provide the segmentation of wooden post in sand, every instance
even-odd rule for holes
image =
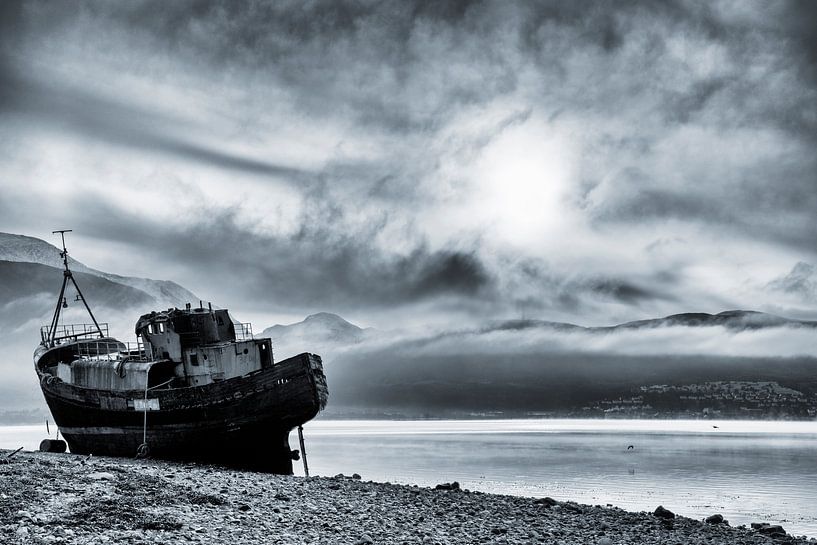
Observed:
[[[304,438],[303,433],[303,429],[302,425],[298,425],[298,432],[300,447],[302,455],[305,476],[309,477],[309,473],[307,461],[307,454],[306,454]]]

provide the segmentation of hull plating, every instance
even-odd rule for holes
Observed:
[[[159,458],[206,461],[279,473],[292,473],[291,451],[288,441],[289,431],[316,416],[326,403],[327,391],[320,358],[306,352],[251,374],[202,386],[148,391],[148,407],[159,408],[147,411],[146,441],[152,456]],[[138,390],[116,391],[81,388],[42,374],[41,384],[44,395],[56,423],[74,453],[133,457],[142,443],[145,413],[142,409],[146,392]]]

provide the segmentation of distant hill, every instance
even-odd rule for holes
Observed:
[[[729,310],[717,314],[699,313],[682,313],[659,318],[634,321],[610,326],[588,327],[568,323],[529,319],[492,322],[474,330],[455,330],[443,331],[432,337],[424,338],[413,338],[411,342],[417,345],[439,341],[446,338],[457,338],[466,335],[478,337],[494,332],[539,330],[563,333],[578,332],[594,334],[604,334],[618,331],[649,330],[664,327],[688,327],[692,328],[723,327],[732,331],[753,330],[783,326],[817,328],[817,321],[806,321],[794,320],[756,311],[740,310]],[[276,358],[284,357],[305,351],[318,352],[322,349],[334,351],[359,345],[365,349],[366,342],[374,339],[383,340],[383,336],[371,328],[363,329],[332,313],[323,312],[308,316],[303,321],[287,325],[275,325],[264,330],[258,337],[271,337],[277,350]]]
[[[4,356],[0,362],[0,413],[7,411],[7,415],[0,414],[0,421],[15,420],[8,414],[29,415],[45,411],[41,394],[36,384],[36,376],[31,369],[32,352],[39,339],[39,329],[51,319],[63,276],[63,267],[58,248],[37,238],[0,232],[0,344]],[[181,307],[187,302],[198,301],[198,297],[175,282],[118,276],[93,269],[69,257],[69,261],[76,280],[99,321],[111,323],[111,333],[128,337],[133,334],[133,321],[140,313],[176,306]],[[68,308],[63,311],[63,320],[67,323],[89,321],[81,303],[75,300],[75,289],[70,285],[65,297]]]
[[[43,294],[49,294],[47,311],[53,310],[53,305],[56,299],[62,278],[61,272],[51,267],[34,263],[0,261],[0,305],[5,305],[28,296]],[[94,275],[82,272],[75,272],[74,276],[90,304],[114,308],[129,308],[135,306],[147,308],[155,303],[154,298],[144,291]],[[20,313],[15,317],[20,318]]]
[[[95,270],[74,259],[69,254],[69,264],[74,272],[83,273],[94,276],[141,291],[152,298],[153,304],[160,308],[170,306],[183,307],[185,303],[198,301],[198,297],[191,292],[174,282],[165,280],[157,280],[122,276]],[[40,239],[28,236],[5,233],[0,233],[0,261],[19,263],[32,263],[60,269],[64,266],[60,254],[60,249]],[[0,281],[4,281],[5,277],[0,277]],[[58,286],[59,280],[55,282]]]
[[[673,315],[658,319],[643,320],[630,322],[619,325],[613,328],[652,328],[666,326],[679,326],[696,327],[721,326],[735,330],[758,329],[788,325],[793,326],[797,325],[809,327],[817,327],[817,321],[805,321],[793,320],[762,312],[742,310],[729,310],[717,314],[697,313],[686,313]]]
[[[303,321],[287,325],[275,325],[264,330],[258,337],[271,337],[277,360],[306,351],[318,353],[337,348],[355,345],[364,341],[371,335],[372,330],[361,328],[332,313],[323,312],[308,316]]]
[[[539,320],[510,320],[493,323],[481,329],[482,332],[507,330],[546,329],[565,332],[576,331],[604,333],[619,330],[648,329],[679,326],[684,327],[711,327],[720,326],[732,330],[753,330],[773,327],[788,326],[817,327],[817,321],[808,321],[794,320],[762,312],[745,310],[729,310],[717,314],[699,313],[684,313],[658,318],[633,321],[615,325],[595,327],[586,327],[574,324]]]
[[[495,322],[472,329],[442,331],[431,335],[394,335],[362,329],[336,315],[325,313],[313,315],[299,323],[268,328],[261,335],[272,337],[277,359],[307,350],[323,355],[332,395],[329,414],[355,414],[454,415],[491,413],[516,414],[540,413],[577,415],[601,400],[632,396],[639,387],[654,384],[685,384],[710,381],[776,381],[814,396],[817,390],[817,360],[808,346],[797,357],[761,355],[734,356],[729,350],[711,352],[713,342],[717,344],[747,342],[747,336],[761,335],[762,342],[786,346],[791,338],[810,343],[809,336],[817,332],[817,322],[792,320],[760,312],[735,310],[715,314],[687,313],[602,327],[585,327],[575,324],[536,320],[512,320]],[[629,343],[644,341],[647,352],[626,352]]]

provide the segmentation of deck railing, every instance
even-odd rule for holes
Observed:
[[[254,339],[251,323],[242,323],[234,322],[234,324],[236,335],[236,341],[245,341]]]
[[[108,336],[109,332],[108,323],[99,323],[99,330],[95,324],[72,324],[58,325],[54,333],[54,338],[55,344],[60,344],[67,340],[73,341],[83,337],[98,336],[101,329],[102,336]],[[44,341],[48,340],[50,326],[41,326],[41,339]]]
[[[133,342],[93,341],[88,341],[77,345],[74,357],[78,359],[82,359],[98,361],[118,361],[122,360],[135,361],[149,361],[149,356],[142,341]]]

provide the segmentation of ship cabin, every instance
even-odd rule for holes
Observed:
[[[107,335],[107,323],[96,326],[99,331],[99,338],[90,338],[91,329],[86,327],[78,335],[74,329],[78,326],[66,326],[73,329],[50,346],[45,341],[34,358],[45,379],[56,378],[63,382],[84,388],[107,390],[142,390],[166,387],[175,388],[204,385],[235,377],[243,376],[273,365],[271,338],[254,339],[250,325],[234,322],[227,309],[193,308],[188,304],[185,309],[174,308],[141,316],[135,326],[137,343],[123,343]]]
[[[244,375],[272,366],[272,348],[270,339],[254,339],[249,325],[234,322],[226,309],[199,308],[191,309],[189,305],[184,310],[175,309],[143,315],[137,322],[135,332],[143,342],[146,360],[173,363],[174,377],[187,386],[197,386]]]

